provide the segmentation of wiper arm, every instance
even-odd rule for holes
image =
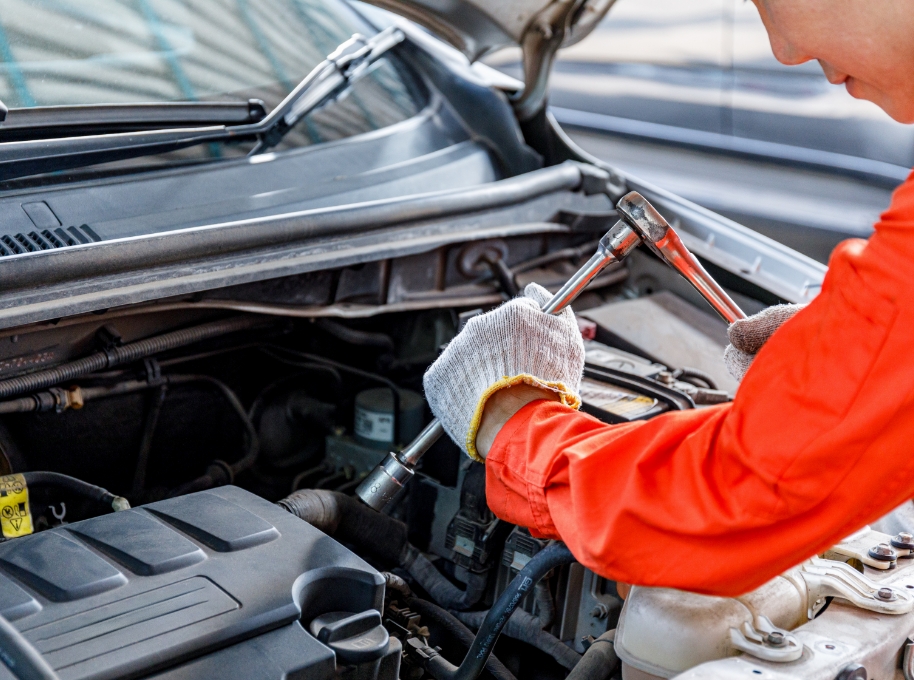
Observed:
[[[367,73],[369,67],[384,54],[404,40],[405,36],[401,30],[395,27],[389,27],[369,39],[357,34],[341,44],[298,85],[262,122],[263,132],[258,133],[259,141],[252,154],[260,153],[278,144],[286,133],[306,115],[343,93],[349,86]]]
[[[262,121],[267,115],[264,103],[256,98],[245,102],[176,102],[51,106],[10,109],[0,127],[0,142],[77,136],[178,127],[251,124]]]
[[[383,55],[406,38],[398,28],[390,27],[370,38],[356,35],[342,44],[322,62],[274,109],[257,123],[156,130],[0,143],[0,181],[26,176],[167,152],[211,142],[239,141],[257,139],[257,144],[251,153],[260,153],[278,144],[286,133],[304,116],[335,98],[368,72],[368,68]]]

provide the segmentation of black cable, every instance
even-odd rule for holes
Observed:
[[[177,385],[201,382],[216,386],[236,413],[245,430],[247,438],[247,451],[241,459],[230,465],[233,475],[237,475],[253,466],[257,459],[259,452],[259,439],[256,429],[250,419],[246,410],[233,390],[220,380],[207,375],[181,374],[163,376],[169,385]]]
[[[353,329],[338,322],[324,318],[315,321],[315,326],[346,343],[360,346],[377,348],[389,352],[393,352],[395,348],[394,343],[391,337],[383,333],[372,332]]]
[[[257,461],[260,446],[258,434],[245,408],[233,390],[220,380],[206,375],[180,374],[163,376],[164,380],[170,385],[179,385],[200,382],[207,383],[218,388],[235,412],[244,427],[247,440],[246,452],[242,458],[231,464],[218,460],[212,461],[203,475],[171,491],[167,497],[174,497],[232,483],[237,475],[251,468]]]
[[[343,372],[347,372],[382,384],[391,390],[393,402],[393,445],[401,444],[400,439],[400,389],[398,385],[384,376],[352,367],[342,363],[321,356],[289,349],[278,345],[267,345],[263,347],[264,353],[278,361],[294,366],[300,367],[307,364],[302,363],[276,354],[276,350],[283,351],[313,363],[321,363],[335,368]]]
[[[103,488],[71,476],[55,472],[43,471],[21,473],[28,487],[45,486],[66,490],[102,504],[116,510],[128,509],[130,506],[124,498],[115,495]]]
[[[554,568],[576,561],[569,549],[562,542],[554,542],[536,554],[508,585],[490,609],[478,631],[471,647],[460,666],[456,667],[432,649],[427,647],[421,650],[426,656],[426,669],[438,680],[475,680],[480,674],[500,634],[521,601],[534,586],[540,580]]]
[[[426,600],[416,597],[408,597],[405,602],[409,609],[421,616],[422,624],[426,626],[430,622],[441,627],[466,649],[470,647],[474,639],[474,634],[470,629],[444,608]],[[484,668],[497,680],[516,680],[514,676],[494,654],[487,658]]]
[[[167,384],[161,384],[151,398],[144,421],[143,431],[135,468],[134,477],[131,489],[131,498],[136,502],[141,496],[145,488],[149,457],[151,451],[153,439],[161,411],[167,395]]]
[[[707,387],[708,389],[715,390],[719,389],[717,383],[710,375],[703,371],[697,369],[687,368],[681,368],[673,372],[673,378],[684,382],[688,382],[694,384],[698,387]],[[705,384],[696,384],[696,380]]]
[[[582,655],[562,642],[555,636],[543,630],[544,626],[542,620],[521,609],[516,609],[509,618],[503,632],[505,636],[527,643],[552,657],[558,664],[568,670],[575,668],[581,660]],[[455,612],[456,617],[471,628],[478,628],[487,613],[486,611],[476,611],[474,612]]]
[[[258,423],[264,405],[268,397],[272,396],[274,392],[298,380],[309,371],[324,372],[332,378],[335,384],[335,393],[338,397],[343,391],[342,380],[337,370],[333,367],[317,363],[301,365],[302,371],[298,373],[280,378],[263,388],[255,398],[248,412],[249,417],[252,423]]]

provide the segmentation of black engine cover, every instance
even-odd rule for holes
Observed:
[[[307,677],[322,678],[334,675],[334,653],[298,625],[330,612],[359,612],[382,608],[384,581],[380,574],[340,544],[278,506],[235,487],[223,487],[83,521],[14,540],[0,546],[0,612],[20,630],[64,680],[137,677],[180,665],[163,677],[211,677],[218,666],[221,677],[252,677],[243,660],[270,657],[273,640],[282,651],[280,677],[307,671]],[[233,645],[247,649],[251,654],[230,653]]]

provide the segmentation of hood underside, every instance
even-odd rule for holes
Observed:
[[[524,121],[535,117],[545,105],[549,74],[557,50],[581,40],[589,34],[617,0],[487,0],[366,0],[373,4],[406,17],[424,26],[459,50],[472,61],[499,48],[519,45],[523,50],[524,90],[513,98],[512,104],[519,120]]]
[[[563,32],[562,45],[573,44],[588,35],[616,0],[479,0],[368,0],[368,2],[407,17],[429,29],[461,51],[472,60],[501,47],[524,44],[525,39],[531,32],[552,33],[557,29]],[[563,25],[555,26],[555,19],[561,17]]]

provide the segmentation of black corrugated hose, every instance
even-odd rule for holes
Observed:
[[[110,368],[180,347],[223,335],[266,325],[272,323],[256,317],[241,316],[212,322],[156,336],[98,352],[83,358],[52,368],[0,381],[0,399],[48,387],[105,369]]]
[[[339,492],[320,489],[307,489],[295,492],[278,503],[283,508],[327,534],[347,543],[356,545],[384,563],[397,565],[402,562],[407,548],[407,528],[405,524],[393,518],[373,510],[355,498]]]

